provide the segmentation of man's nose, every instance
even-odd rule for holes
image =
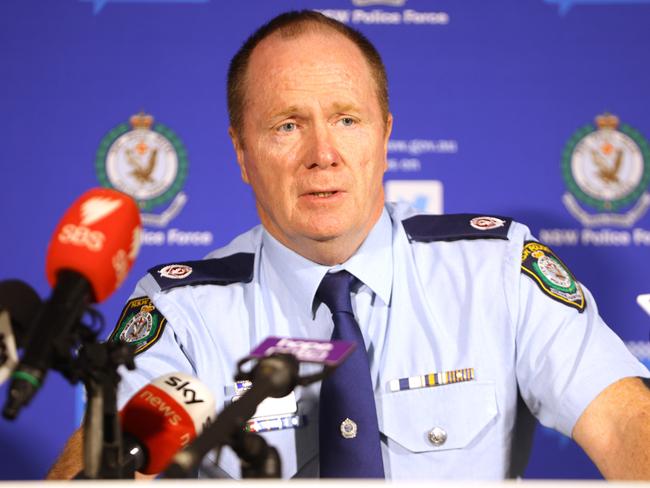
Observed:
[[[307,152],[305,160],[305,165],[309,168],[319,168],[324,169],[330,166],[335,166],[340,164],[340,156],[337,150],[332,132],[332,128],[326,123],[322,123],[313,125],[309,136]]]

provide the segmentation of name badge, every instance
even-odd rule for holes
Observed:
[[[247,432],[255,432],[255,433],[281,430],[300,427],[304,424],[300,415],[288,415],[287,416],[260,418],[253,418],[248,421],[244,429]]]

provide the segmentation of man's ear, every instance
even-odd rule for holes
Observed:
[[[391,113],[388,113],[386,121],[385,129],[384,144],[384,154],[386,159],[385,166],[385,172],[388,168],[387,156],[388,150],[388,142],[390,138],[392,132],[393,122],[393,117]]]
[[[240,137],[232,126],[228,128],[228,133],[230,137],[236,154],[237,160],[238,166],[239,164],[242,179],[245,183],[250,184],[248,176],[246,170],[244,160],[244,154],[243,145],[241,141]]]

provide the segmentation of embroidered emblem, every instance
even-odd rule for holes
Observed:
[[[482,216],[470,219],[470,225],[474,228],[478,230],[490,230],[502,227],[505,225],[506,221],[495,217]]]
[[[162,268],[159,272],[160,276],[171,279],[175,279],[179,280],[188,277],[193,271],[191,267],[186,265],[179,265],[175,264],[173,265],[168,265]]]
[[[162,314],[157,310],[148,297],[142,297],[130,300],[125,306],[117,325],[109,338],[110,341],[118,341],[132,344],[136,347],[135,354],[139,353],[150,347],[159,339],[162,334],[166,320]]]
[[[536,241],[527,241],[524,246],[522,253],[522,271],[533,279],[544,293],[555,300],[577,309],[581,313],[585,310],[586,304],[583,292],[580,285],[564,263],[553,252],[550,248]]]
[[[474,368],[465,368],[456,370],[434,373],[403,378],[390,380],[388,386],[391,392],[437,386],[459,382],[472,381],[475,377]]]

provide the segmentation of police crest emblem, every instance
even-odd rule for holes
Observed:
[[[589,125],[582,127],[571,137],[564,150],[562,161],[562,170],[564,179],[569,191],[563,196],[563,202],[570,213],[585,226],[596,226],[613,225],[625,227],[631,226],[644,215],[650,206],[650,195],[647,190],[650,183],[650,146],[640,133],[628,125],[620,123],[619,118],[612,114],[606,113],[595,118],[596,127]]]
[[[126,304],[115,329],[109,338],[110,341],[129,343],[133,344],[136,348],[135,353],[139,353],[151,347],[159,338],[162,334],[166,321],[165,317],[158,311],[148,297],[139,297],[131,300]]]
[[[584,294],[580,285],[568,268],[550,248],[536,241],[527,241],[523,247],[521,268],[523,273],[531,277],[543,292],[556,301],[577,309],[580,313],[584,311],[586,304]]]
[[[187,200],[187,196],[181,191],[187,175],[188,161],[186,151],[181,141],[171,129],[159,123],[154,124],[154,120],[151,115],[141,112],[130,117],[129,124],[123,123],[112,129],[102,140],[96,156],[95,162],[97,177],[103,186],[116,189],[133,197],[138,203],[142,212],[142,224],[164,227],[181,211]],[[162,207],[162,212],[157,214],[152,211]]]

